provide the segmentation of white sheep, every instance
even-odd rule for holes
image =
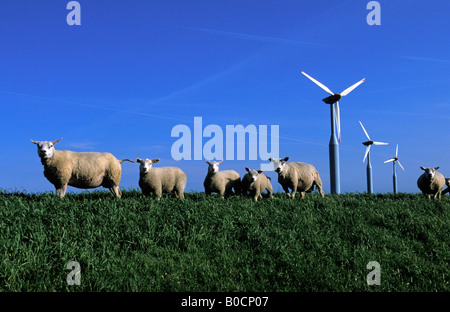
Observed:
[[[271,179],[264,174],[262,170],[255,170],[247,168],[244,169],[248,172],[243,176],[241,183],[242,189],[242,193],[247,196],[249,192],[253,197],[255,202],[262,197],[261,193],[266,189],[268,193],[272,199],[273,190],[272,186],[270,182]]]
[[[447,187],[442,193],[442,195],[447,194],[445,193],[450,193],[450,177],[446,177],[445,180],[445,182]]]
[[[162,167],[156,168],[151,165],[160,161],[160,159],[152,159],[154,160],[136,158],[134,162],[140,163],[140,172],[139,185],[144,195],[150,196],[150,193],[154,193],[159,201],[163,193],[168,193],[172,192],[178,198],[184,199],[184,190],[186,186],[187,178],[186,174],[178,167]]]
[[[324,193],[322,187],[322,182],[318,172],[313,165],[301,162],[295,162],[285,163],[289,160],[289,156],[283,159],[278,159],[268,158],[274,165],[274,169],[278,174],[278,182],[282,185],[283,189],[289,197],[295,198],[296,191],[300,191],[302,200],[305,196],[305,192],[312,192],[315,185],[319,192],[324,198]],[[293,190],[289,195],[289,189]]]
[[[441,199],[441,194],[444,187],[446,183],[444,176],[440,173],[435,171],[439,169],[439,167],[433,168],[429,168],[419,167],[425,171],[417,180],[417,184],[419,188],[425,196],[426,195],[430,200],[432,195],[434,195],[434,199],[438,198]]]
[[[240,176],[237,172],[233,170],[229,170],[219,171],[219,166],[223,161],[206,161],[208,164],[208,171],[204,181],[204,186],[206,195],[209,195],[213,192],[217,193],[223,198],[233,195],[233,189],[236,194],[241,194],[241,183]]]
[[[44,167],[44,175],[55,187],[57,196],[64,197],[68,185],[78,188],[85,189],[95,188],[102,186],[109,189],[117,198],[121,197],[122,193],[119,188],[119,184],[121,179],[121,163],[126,160],[132,162],[128,159],[119,160],[109,153],[89,152],[77,152],[65,150],[56,150],[53,146],[63,138],[53,141],[42,141],[30,140],[38,147],[38,154]]]

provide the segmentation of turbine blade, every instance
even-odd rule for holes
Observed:
[[[335,105],[335,113],[336,123],[338,132],[338,136],[339,144],[341,141],[341,132],[340,121],[340,117],[339,102],[336,102]]]
[[[327,87],[321,83],[305,73],[305,72],[302,71],[302,74],[309,78],[312,81],[324,90],[331,95],[334,95],[334,93]]]
[[[370,140],[371,140],[362,123],[361,122],[360,120],[359,122],[363,130],[366,135],[366,137]]]
[[[377,145],[389,145],[389,143],[379,142],[375,142],[372,144]]]
[[[390,159],[383,162],[386,163],[391,162],[395,160],[395,158]]]
[[[341,96],[344,96],[348,94],[352,91],[358,86],[365,81],[365,78],[360,81],[356,83],[339,94],[341,94]]]
[[[398,145],[397,143],[396,150],[396,156],[394,157],[398,157]]]
[[[399,165],[403,170],[404,172],[405,170],[399,161],[397,159],[397,162]]]
[[[364,163],[369,152],[371,145],[367,146],[365,154],[363,161],[363,163]]]

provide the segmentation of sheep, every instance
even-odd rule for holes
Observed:
[[[155,168],[151,165],[160,162],[160,159],[155,159],[151,160],[146,158],[144,159],[136,158],[134,162],[140,163],[140,170],[139,185],[144,195],[149,197],[151,192],[156,195],[157,200],[160,200],[163,193],[168,193],[173,192],[176,198],[184,199],[184,190],[186,186],[187,178],[186,174],[178,167],[163,167]]]
[[[282,186],[288,197],[295,198],[296,193],[298,190],[301,194],[301,199],[305,198],[305,192],[312,192],[315,185],[322,197],[324,197],[324,193],[322,187],[322,182],[319,173],[313,165],[300,162],[285,163],[289,160],[289,156],[283,159],[278,159],[268,158],[274,164],[274,168],[278,175],[278,181]],[[289,195],[289,189],[293,190]]]
[[[119,188],[119,184],[121,179],[121,163],[124,161],[132,161],[128,159],[119,160],[109,153],[89,152],[77,152],[66,150],[56,150],[54,146],[63,138],[53,141],[43,141],[29,140],[33,143],[37,145],[38,154],[44,167],[44,175],[55,187],[57,196],[64,197],[68,186],[84,189],[96,188],[102,186],[109,189],[117,198],[121,198],[122,194]]]
[[[438,198],[441,199],[441,194],[443,189],[446,184],[446,180],[442,174],[436,171],[440,167],[431,168],[427,168],[421,167],[419,168],[425,171],[417,180],[417,185],[424,195],[431,199],[431,195],[434,195],[434,199]]]
[[[447,189],[445,189],[442,193],[442,195],[447,194],[445,193],[450,193],[450,177],[446,177],[445,179],[445,183],[447,187]]]
[[[255,202],[257,202],[259,198],[262,198],[261,192],[265,191],[266,189],[271,199],[273,196],[273,190],[272,186],[270,182],[271,179],[264,174],[262,170],[257,171],[246,167],[245,169],[248,173],[243,176],[241,183],[242,189],[242,194],[247,195],[249,191],[253,197]]]
[[[205,194],[209,195],[213,192],[218,193],[222,199],[233,194],[232,188],[234,191],[238,196],[241,192],[241,181],[240,176],[237,172],[233,170],[229,170],[219,171],[219,165],[224,161],[206,161],[208,164],[208,171],[204,181]]]

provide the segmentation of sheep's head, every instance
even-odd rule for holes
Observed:
[[[152,164],[159,162],[160,159],[153,159],[153,160],[145,158],[145,159],[136,158],[135,161],[135,162],[140,163],[140,172],[145,174],[146,172],[147,174],[152,167]]]
[[[432,168],[428,168],[420,167],[421,169],[425,171],[426,176],[431,179],[433,179],[435,175],[436,170],[440,169],[439,168],[439,167]]]
[[[251,169],[250,169],[246,167],[247,168],[245,168],[248,173],[249,174],[252,181],[252,182],[256,181],[259,175],[260,174],[264,171],[260,170],[257,170],[259,171]]]
[[[54,145],[63,139],[61,137],[60,139],[53,141],[40,141],[32,140],[30,139],[31,142],[37,145],[38,150],[38,154],[40,158],[47,159],[52,158],[55,150]]]
[[[274,171],[276,171],[278,173],[282,173],[284,169],[285,164],[289,159],[289,157],[285,157],[284,159],[276,158],[278,159],[270,158],[269,157],[269,161],[270,161],[273,163],[274,167]]]
[[[450,177],[446,177],[445,180],[446,186],[450,187]]]
[[[224,161],[222,160],[220,161],[207,161],[205,162],[209,165],[208,169],[208,173],[212,173],[210,174],[217,173],[219,170],[219,165]]]

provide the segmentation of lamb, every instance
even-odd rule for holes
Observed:
[[[208,164],[208,171],[204,181],[204,186],[206,195],[209,195],[213,192],[218,193],[222,199],[223,198],[233,195],[233,188],[235,193],[239,195],[241,192],[241,181],[240,176],[237,172],[233,170],[229,170],[219,171],[219,165],[224,161],[206,161]]]
[[[136,158],[134,162],[140,163],[140,172],[139,185],[144,195],[149,197],[151,192],[155,194],[157,199],[160,200],[163,193],[168,193],[172,192],[178,198],[184,199],[184,190],[186,186],[187,178],[186,174],[178,167],[164,167],[154,168],[151,164],[158,163],[161,159],[152,159],[154,160]]]
[[[262,170],[258,170],[258,171],[250,169],[246,167],[245,169],[248,173],[243,176],[241,184],[242,188],[242,194],[247,195],[249,191],[253,197],[255,202],[257,202],[259,198],[262,198],[261,192],[266,190],[271,198],[273,197],[273,191],[272,186],[270,182],[271,179],[264,174]]]
[[[68,186],[84,189],[96,188],[102,186],[109,189],[117,198],[121,198],[122,194],[119,188],[119,184],[121,179],[121,163],[124,161],[132,161],[128,159],[119,160],[109,153],[89,152],[77,152],[66,150],[56,150],[54,146],[63,138],[53,141],[43,141],[29,140],[38,146],[38,154],[44,167],[44,175],[55,187],[57,196],[64,197]]]
[[[289,160],[289,156],[283,159],[277,159],[269,158],[269,161],[273,162],[275,171],[278,173],[278,182],[282,185],[283,189],[289,197],[295,198],[296,192],[300,191],[302,200],[305,196],[305,192],[312,192],[315,185],[319,192],[324,198],[324,193],[322,187],[322,182],[319,173],[313,165],[301,162],[297,162],[285,163]],[[289,195],[289,189],[293,190]]]
[[[439,169],[439,167],[433,168],[429,168],[419,167],[425,171],[417,180],[417,185],[424,195],[428,196],[429,199],[431,199],[431,195],[434,195],[434,199],[438,198],[441,199],[441,194],[443,189],[446,184],[446,180],[442,174],[435,171]]]
[[[450,193],[450,177],[446,177],[445,180],[445,184],[446,182],[447,189],[442,192],[442,196],[443,195],[447,193]]]

